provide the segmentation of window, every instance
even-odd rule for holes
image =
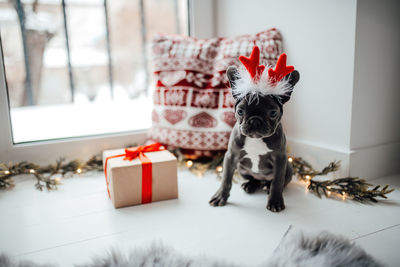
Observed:
[[[137,131],[149,128],[151,121],[151,70],[149,62],[149,43],[154,33],[187,33],[187,2],[183,0],[109,0],[0,0],[1,44],[7,91],[13,143],[17,144],[56,139]]]

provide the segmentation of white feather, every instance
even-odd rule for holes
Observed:
[[[292,87],[288,80],[284,78],[276,84],[272,84],[269,79],[268,73],[267,69],[271,66],[267,66],[260,77],[257,82],[253,80],[248,72],[244,67],[239,67],[238,71],[233,90],[233,94],[236,98],[240,99],[247,98],[247,101],[250,103],[256,99],[257,99],[259,95],[275,95],[280,96],[288,94],[292,89]]]

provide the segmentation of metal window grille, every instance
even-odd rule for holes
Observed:
[[[23,4],[21,0],[15,0],[14,3],[18,16],[22,38],[23,46],[24,64],[26,76],[25,82],[26,98],[27,96],[26,102],[29,106],[34,104],[32,86],[32,80],[30,68],[29,49],[27,41],[26,27],[26,17]],[[68,18],[66,10],[67,6],[64,0],[61,1],[65,41],[65,47],[67,56],[67,60],[69,83],[71,94],[71,100],[73,103],[75,96],[75,90],[73,70],[73,66],[71,62],[70,39],[68,31]],[[108,74],[109,86],[112,99],[114,94],[113,86],[112,49],[110,38],[111,34],[109,25],[108,0],[103,0],[103,6],[105,18],[105,24],[104,26],[106,34],[106,49],[108,61]],[[145,0],[139,0],[140,18],[141,28],[141,38],[144,58],[145,82],[146,89],[149,84],[148,61],[146,47],[146,28],[145,5]],[[178,0],[173,0],[174,7],[176,18],[177,33],[180,33],[180,23],[178,11]]]

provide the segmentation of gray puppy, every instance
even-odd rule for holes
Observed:
[[[241,176],[248,181],[241,185],[247,193],[252,193],[265,186],[269,195],[267,209],[277,213],[285,208],[282,192],[284,188],[291,180],[293,174],[291,164],[287,161],[286,146],[286,139],[280,122],[283,114],[283,104],[289,100],[293,89],[300,76],[298,71],[293,70],[275,83],[271,83],[271,77],[274,71],[268,70],[269,74],[262,74],[263,68],[256,79],[252,76],[248,67],[246,66],[251,77],[246,77],[247,74],[234,67],[228,67],[227,74],[235,101],[235,116],[237,120],[231,134],[227,151],[224,158],[222,180],[221,186],[208,203],[213,206],[224,206],[229,196],[232,184],[232,178],[236,168]],[[286,54],[283,59],[279,59],[277,65],[282,64],[286,65]]]

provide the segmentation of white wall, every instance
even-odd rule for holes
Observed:
[[[383,144],[396,142],[400,142],[400,107],[399,103],[400,99],[400,22],[400,1],[392,0],[374,1],[376,0],[364,0],[358,2],[357,11],[357,24],[355,62],[355,72],[352,115],[351,149],[354,149]]]
[[[354,49],[356,14],[356,0],[325,1],[317,0],[297,1],[251,0],[247,1],[235,0],[219,0],[215,2],[216,14],[214,31],[216,36],[231,36],[262,31],[271,27],[276,27],[281,31],[284,41],[284,49],[288,56],[288,64],[294,65],[300,72],[300,81],[296,87],[290,102],[286,104],[283,122],[288,139],[295,142],[293,146],[294,152],[302,149],[297,143],[323,148],[343,155],[334,155],[344,161],[348,160],[347,155],[349,151],[353,78]],[[327,158],[320,162],[312,157],[316,153],[310,151],[308,159],[324,165],[333,158]]]
[[[400,86],[399,82],[400,70],[400,1],[394,0],[384,0],[380,1],[368,0],[358,1],[357,8],[354,78],[350,147],[354,152],[351,159],[353,165],[360,165],[371,164],[375,166],[373,172],[385,173],[393,171],[400,172]],[[366,168],[359,168],[359,173]]]
[[[232,36],[258,32],[273,27],[279,28],[283,36],[285,51],[288,55],[288,64],[294,65],[300,72],[300,81],[296,87],[291,100],[286,106],[283,121],[290,147],[294,153],[302,156],[319,168],[334,159],[342,160],[342,171],[340,175],[359,175],[365,178],[371,178],[400,171],[400,130],[399,121],[400,107],[397,103],[400,98],[400,89],[398,85],[400,50],[399,7],[398,1],[394,0],[377,1],[371,0],[360,1],[354,0],[287,0],[283,1],[269,0],[195,0],[208,9],[194,14],[197,18],[194,22],[201,29],[193,32],[196,37]],[[208,20],[210,14],[215,16]]]

